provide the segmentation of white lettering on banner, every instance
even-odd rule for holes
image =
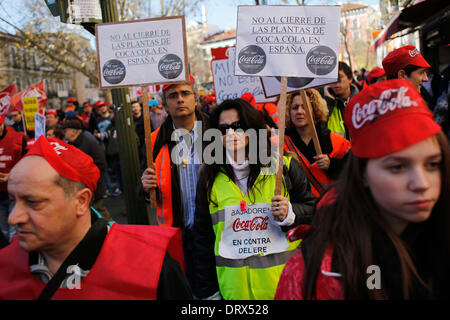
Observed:
[[[365,122],[374,120],[378,115],[382,115],[389,111],[393,111],[398,108],[407,108],[413,106],[418,106],[418,103],[416,101],[412,101],[409,96],[405,95],[408,90],[408,87],[401,87],[397,89],[388,89],[382,92],[379,98],[371,100],[369,103],[362,106],[358,103],[354,107],[352,115],[352,120],[353,126],[357,129],[361,128]]]
[[[265,255],[282,252],[288,248],[289,244],[284,233],[279,226],[275,223],[271,214],[270,203],[249,203],[245,211],[240,211],[240,205],[230,206],[226,207],[224,213],[225,225],[221,235],[221,239],[219,245],[219,252],[220,256],[230,259],[244,259],[253,255],[261,254]]]

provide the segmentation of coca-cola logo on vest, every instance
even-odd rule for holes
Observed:
[[[121,82],[122,82],[126,75],[126,67],[121,61],[113,59],[114,60],[108,60],[103,66],[102,70],[103,76],[106,81],[111,84],[117,84]]]
[[[174,54],[167,54],[161,58],[158,64],[158,69],[161,75],[162,76],[167,79],[174,79],[178,77],[181,73],[183,70],[183,62],[178,56]]]
[[[258,73],[263,70],[266,64],[266,55],[263,49],[258,46],[254,45],[249,45],[240,51],[238,57],[238,62],[239,68],[243,71],[248,74],[254,74]]]
[[[329,73],[334,70],[337,64],[337,60],[336,53],[330,48],[326,46],[318,46],[311,49],[308,53],[306,57],[306,64],[309,70],[313,73],[317,75],[325,75]]]

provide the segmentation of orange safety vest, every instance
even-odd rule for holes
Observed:
[[[159,200],[157,196],[157,219],[158,225],[171,227],[173,224],[172,190],[171,171],[171,159],[168,144],[165,144],[159,152],[154,162],[157,179],[157,185],[161,195]],[[158,127],[151,135],[152,150],[154,150],[155,143],[160,129]]]
[[[257,103],[256,106],[257,110],[258,110],[263,113],[264,113],[263,107],[267,111],[269,115],[272,119],[274,123],[278,126],[279,122],[279,113],[278,108],[275,104],[271,103]]]
[[[308,170],[310,174],[307,173],[308,178],[312,185],[311,189],[314,195],[319,196],[324,190],[324,188],[328,186],[334,182],[329,178],[324,170],[318,168],[317,161],[311,164],[307,159],[298,149],[294,144],[289,136],[285,136],[286,143],[284,145],[285,150],[288,151],[295,152],[303,163],[301,163],[302,167],[306,170]],[[342,158],[347,152],[350,149],[351,145],[349,141],[340,135],[334,132],[330,132],[330,137],[332,145],[332,152],[327,155],[331,158]],[[315,179],[316,181],[310,181]]]
[[[87,276],[81,281],[79,289],[58,288],[51,299],[57,300],[95,300],[156,299],[159,279],[164,258],[167,253],[179,262],[184,271],[184,264],[181,241],[181,231],[177,228],[163,228],[154,226],[132,225],[120,225],[116,223],[111,226],[100,252],[94,265]],[[29,254],[20,248],[18,238],[14,237],[12,243],[0,251],[0,300],[33,300],[38,298],[46,284],[38,279],[31,273],[29,265]]]

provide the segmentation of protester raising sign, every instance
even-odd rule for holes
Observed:
[[[44,80],[43,80],[37,83],[22,91],[14,95],[10,100],[10,111],[16,111],[23,112],[23,98],[28,97],[37,97],[39,112],[43,113],[45,109],[45,105],[47,101],[47,99]]]
[[[234,76],[235,52],[235,47],[222,47],[220,48],[212,48],[211,53],[213,58],[211,62],[211,68],[214,81],[214,85],[217,101],[219,104],[225,100],[240,98],[244,93],[248,92],[252,93],[257,103],[272,102],[277,99],[266,99],[260,82],[259,77],[245,76]]]
[[[0,116],[4,117],[5,116],[10,112],[10,101],[11,97],[17,93],[17,87],[15,83],[13,83],[13,84],[4,89],[0,91]]]
[[[302,77],[319,78],[337,78],[337,72],[338,66],[337,55],[339,48],[339,28],[340,6],[238,6],[238,14],[236,43],[236,62],[235,75]]]
[[[99,77],[101,88],[140,86],[149,84],[174,83],[184,81],[188,78],[187,57],[184,16],[175,17],[159,18],[144,20],[113,23],[96,24],[96,33]]]

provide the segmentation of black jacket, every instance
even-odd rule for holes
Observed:
[[[197,186],[196,201],[195,220],[193,232],[194,244],[194,248],[193,252],[195,264],[195,277],[193,285],[193,290],[195,295],[200,298],[205,298],[210,296],[219,291],[219,287],[217,278],[215,256],[214,252],[215,236],[212,224],[211,215],[209,211],[209,205],[206,192],[206,186],[199,183]],[[289,170],[285,167],[283,173],[286,183],[286,187],[289,192],[292,208],[296,217],[293,225],[286,227],[281,227],[284,232],[301,224],[310,224],[313,217],[313,209],[317,199],[311,192],[311,187],[303,170],[298,162],[292,158]],[[200,171],[200,182],[201,180],[202,171]]]
[[[94,193],[94,201],[102,199],[105,193],[105,186],[103,177],[103,173],[106,169],[107,165],[106,162],[105,153],[101,145],[97,141],[95,137],[86,132],[82,132],[74,142],[68,142],[73,145],[85,153],[92,157],[95,165],[99,168],[100,172],[100,177],[98,181],[97,187]]]

